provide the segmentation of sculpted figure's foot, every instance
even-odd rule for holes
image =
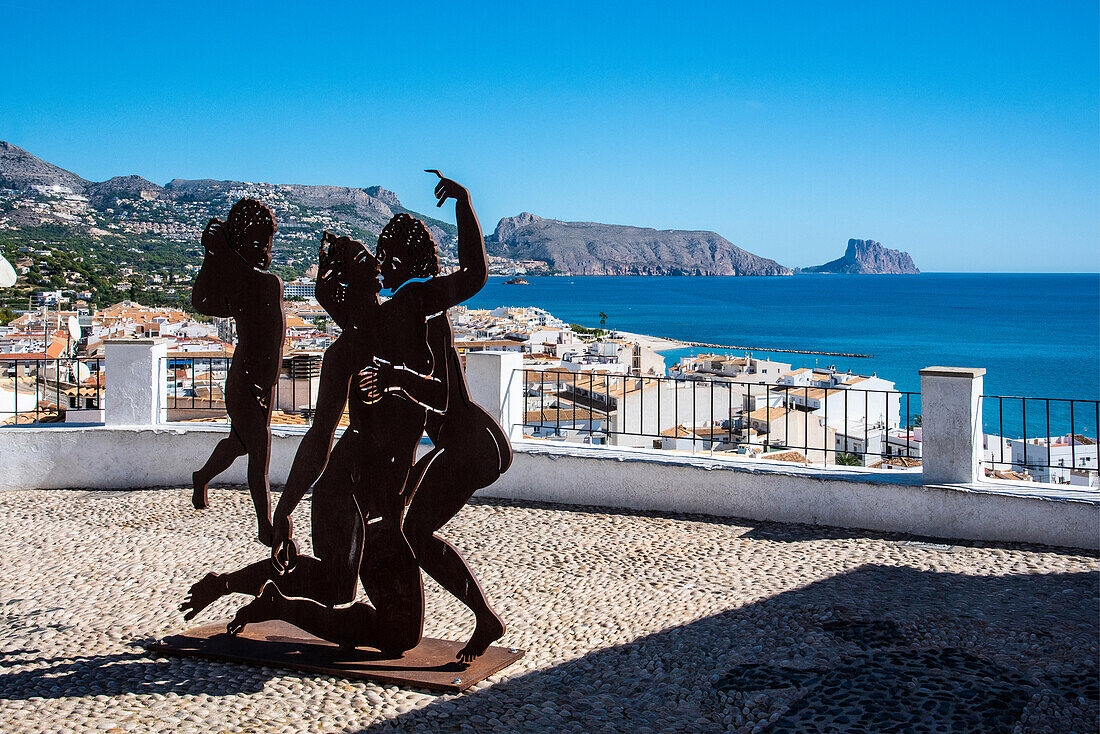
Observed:
[[[246,625],[269,620],[275,618],[276,596],[278,592],[273,584],[269,583],[264,586],[259,596],[239,610],[227,626],[227,632],[231,635],[237,635],[241,633]]]
[[[207,482],[200,482],[198,472],[192,474],[193,489],[192,504],[197,509],[204,509],[208,506],[207,487]]]
[[[186,599],[180,606],[180,610],[184,612],[184,620],[190,620],[213,602],[229,593],[226,579],[216,573],[209,573],[199,581],[193,584]]]
[[[499,617],[491,612],[486,616],[478,618],[475,630],[469,641],[456,657],[460,662],[469,663],[484,653],[491,644],[502,637],[507,629]]]

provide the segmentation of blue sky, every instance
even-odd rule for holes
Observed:
[[[502,217],[526,211],[553,218],[717,231],[738,245],[791,266],[817,264],[840,256],[849,237],[872,238],[912,254],[920,268],[932,271],[1097,271],[1100,267],[1100,22],[1095,2],[1010,2],[660,3],[63,3],[44,0],[0,0],[4,82],[0,87],[0,137],[94,181],[133,172],[157,182],[200,177],[391,188],[410,208],[434,212],[433,179],[421,170],[436,167],[468,186],[487,231]]]

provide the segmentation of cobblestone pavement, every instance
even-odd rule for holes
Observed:
[[[522,662],[459,696],[242,665],[150,656],[136,643],[187,628],[177,607],[190,585],[208,570],[230,570],[265,553],[251,538],[250,502],[242,490],[214,490],[209,511],[190,509],[188,488],[124,492],[28,491],[0,495],[0,731],[107,732],[557,731],[914,732],[1097,732],[1097,671],[1100,607],[1097,557],[1075,551],[1021,546],[919,543],[893,536],[802,526],[484,501],[469,506],[443,533],[465,552],[510,628],[503,643],[529,650]],[[429,580],[426,634],[465,639],[473,619]],[[234,597],[205,610],[198,623],[227,618],[246,598]],[[295,526],[309,527],[304,506]]]

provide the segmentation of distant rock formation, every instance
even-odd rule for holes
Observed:
[[[101,183],[87,184],[86,189],[86,194],[90,199],[105,202],[113,198],[132,198],[143,195],[148,198],[162,199],[168,197],[165,188],[136,175],[118,176]]]
[[[19,190],[51,189],[56,190],[66,190],[72,193],[83,193],[89,182],[77,175],[40,159],[21,148],[0,140],[0,188]]]
[[[522,260],[545,261],[558,273],[577,275],[791,275],[792,271],[774,261],[750,253],[734,245],[714,232],[698,231],[663,230],[588,222],[569,222],[542,218],[526,211],[516,216],[502,219],[487,242],[491,254]]]
[[[920,272],[907,252],[889,249],[872,240],[849,239],[846,251],[843,257],[818,266],[803,268],[799,272],[812,273],[881,274],[919,274]]]

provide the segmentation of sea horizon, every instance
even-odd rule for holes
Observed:
[[[792,276],[523,276],[531,285],[507,285],[508,276],[492,276],[483,291],[466,303],[468,307],[537,306],[570,323],[599,327],[599,312],[607,313],[606,328],[670,339],[777,349],[767,355],[798,367],[830,366],[894,380],[899,390],[919,392],[919,369],[933,365],[985,367],[985,394],[1100,400],[1100,273],[991,273],[927,272],[911,276],[802,273]],[[818,356],[785,352],[791,349],[868,354],[868,358]],[[683,354],[716,351],[705,347],[664,352],[669,367]]]

